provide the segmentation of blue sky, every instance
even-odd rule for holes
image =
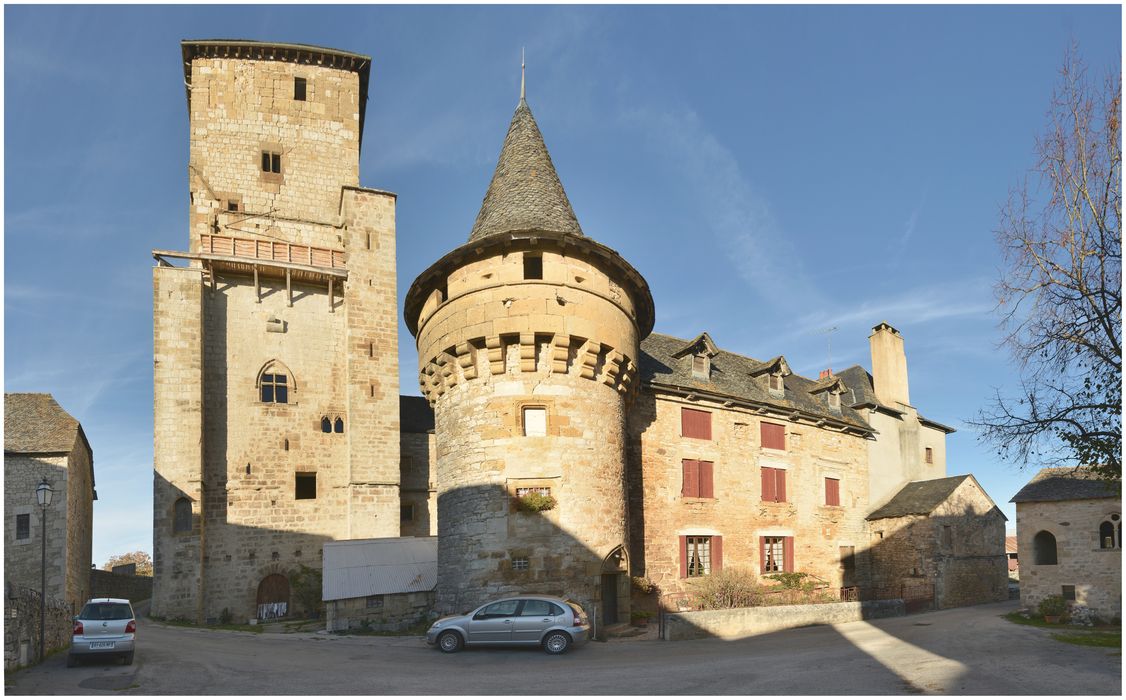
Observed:
[[[187,116],[178,42],[183,38],[236,38],[318,44],[373,56],[360,184],[398,193],[398,284],[400,300],[417,273],[468,237],[518,97],[520,49],[527,46],[528,98],[584,232],[621,252],[649,281],[656,303],[657,331],[690,338],[706,329],[724,349],[762,358],[784,354],[796,372],[813,376],[829,362],[826,328],[832,327],[832,366],[869,365],[867,334],[882,319],[899,328],[906,340],[913,402],[924,416],[959,429],[948,440],[948,473],[973,473],[1015,525],[1011,496],[1032,474],[1000,462],[967,424],[997,387],[1013,389],[1017,377],[999,340],[991,288],[1001,262],[992,234],[1007,193],[1027,172],[1065,47],[1074,39],[1096,74],[1121,65],[1121,11],[1117,6],[753,7],[153,7],[5,6],[4,391],[49,391],[82,423],[94,449],[99,500],[95,505],[94,561],[99,565],[116,552],[151,548],[152,410],[151,250],[187,248]],[[401,391],[417,395],[414,339],[400,326]]]

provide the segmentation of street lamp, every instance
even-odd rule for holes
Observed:
[[[51,505],[53,490],[50,484],[44,476],[35,491],[37,501],[42,513],[41,552],[41,596],[39,634],[39,658],[41,663],[45,657],[45,612],[46,590],[46,549],[47,527],[47,508]]]

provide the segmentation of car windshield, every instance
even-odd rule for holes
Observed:
[[[123,620],[134,619],[130,605],[123,603],[102,603],[87,603],[82,610],[78,618],[86,620]]]

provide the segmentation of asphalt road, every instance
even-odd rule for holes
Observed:
[[[922,693],[926,694],[1121,695],[1121,654],[1104,649],[1074,646],[1052,640],[1044,629],[1011,624],[998,616],[1016,608],[1015,601],[881,620],[791,630],[738,641],[705,640],[682,642],[627,640],[587,644],[559,657],[531,649],[467,650],[449,656],[426,646],[420,638],[258,634],[170,627],[146,620],[140,621],[135,665],[91,664],[68,670],[62,653],[40,666],[5,675],[6,694],[124,695],[191,694],[419,694],[569,694],[819,694],[852,695]]]

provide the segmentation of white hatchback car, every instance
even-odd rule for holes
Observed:
[[[75,619],[71,646],[67,660],[68,667],[74,667],[80,659],[98,655],[113,655],[121,657],[125,666],[133,663],[135,644],[136,620],[130,601],[126,599],[104,598],[96,598],[88,601]]]

